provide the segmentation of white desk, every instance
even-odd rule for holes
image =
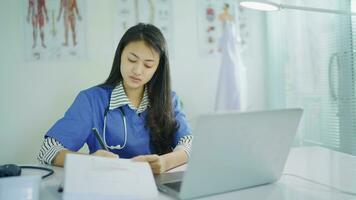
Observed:
[[[297,175],[325,184],[334,186],[334,187],[356,193],[356,157],[319,147],[303,147],[292,149],[285,167],[284,173]],[[255,200],[259,199],[274,200],[298,199],[307,200],[356,200],[356,196],[349,194],[342,193],[324,186],[313,183],[291,175],[283,175],[279,181],[275,183],[257,187],[206,197],[201,199],[217,200],[242,199]],[[58,187],[63,178],[63,168],[53,167],[56,173],[42,182],[40,200],[57,200],[61,199],[62,194],[57,192]],[[160,193],[158,199],[172,199],[164,194]]]

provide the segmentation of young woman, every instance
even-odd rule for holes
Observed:
[[[149,163],[154,173],[161,173],[187,162],[190,152],[192,139],[191,131],[181,110],[179,100],[176,94],[171,91],[170,74],[166,42],[160,30],[153,25],[141,23],[128,29],[118,44],[110,74],[106,81],[102,84],[80,92],[62,119],[58,120],[46,134],[44,142],[37,158],[43,163],[63,166],[66,154],[75,153],[86,143],[89,148],[91,155],[118,158],[131,158],[138,161],[145,161]],[[97,129],[103,139],[108,151],[102,149],[99,142],[93,133],[93,129]]]

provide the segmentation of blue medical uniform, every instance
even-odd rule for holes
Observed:
[[[104,114],[109,105],[111,94],[114,88],[107,86],[96,86],[80,92],[73,103],[62,118],[56,122],[46,134],[45,137],[53,137],[58,141],[66,148],[72,151],[77,151],[86,143],[89,148],[91,154],[102,148],[92,132],[92,128],[97,128],[103,138]],[[120,150],[109,150],[117,154],[122,158],[130,158],[139,155],[155,154],[155,149],[150,143],[150,134],[149,129],[145,126],[147,109],[143,113],[138,114],[126,104],[122,107],[126,116],[127,128],[127,142],[125,147]],[[118,108],[111,110],[107,113],[106,142],[110,146],[123,145],[125,136],[122,116]],[[172,143],[174,148],[183,136],[190,135],[191,130],[181,109],[178,97],[175,92],[172,92],[172,100],[174,111],[174,116],[180,127],[174,135]]]

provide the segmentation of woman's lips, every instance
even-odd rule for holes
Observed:
[[[142,80],[138,78],[133,76],[129,76],[130,79],[135,82],[140,82]]]

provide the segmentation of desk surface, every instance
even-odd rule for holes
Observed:
[[[314,200],[356,200],[356,196],[341,192],[323,185],[330,185],[341,190],[356,193],[356,157],[319,147],[301,147],[299,148],[292,148],[285,167],[283,175],[280,180],[274,183],[248,189],[235,191],[202,198],[211,200],[216,199],[256,199],[279,200],[293,199]],[[57,192],[58,187],[63,179],[63,168],[53,167],[55,174],[42,181],[40,199],[47,200],[57,200],[62,199],[62,194]],[[173,199],[162,193],[159,193],[158,199]],[[180,170],[183,168],[179,168],[175,170]],[[315,181],[322,184],[314,183]]]

